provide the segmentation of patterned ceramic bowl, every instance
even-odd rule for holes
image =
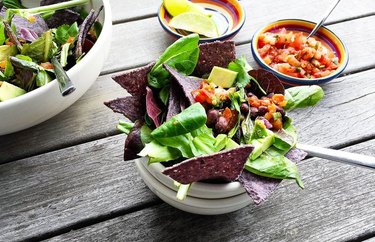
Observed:
[[[191,0],[191,2],[198,4],[206,9],[210,13],[212,14],[212,18],[215,22],[218,28],[219,33],[219,37],[212,38],[208,38],[203,36],[200,38],[200,42],[209,42],[219,40],[223,40],[230,39],[236,35],[240,30],[244,23],[246,18],[244,10],[241,5],[237,0]],[[168,13],[162,4],[159,10],[158,18],[161,25],[166,32],[177,38],[190,34],[186,31],[175,29],[169,26],[169,23],[172,18]]]
[[[295,31],[306,32],[307,34],[311,32],[315,25],[315,23],[309,21],[297,19],[286,19],[273,22],[260,29],[254,34],[251,45],[252,54],[257,63],[263,68],[270,71],[280,78],[283,83],[290,86],[303,85],[308,85],[321,84],[329,81],[335,78],[341,74],[344,70],[348,64],[349,56],[348,51],[345,45],[338,36],[333,33],[332,31],[325,27],[321,27],[315,35],[317,37],[326,44],[329,48],[333,50],[339,60],[338,61],[339,65],[338,69],[331,74],[325,77],[317,78],[313,79],[292,77],[282,73],[272,68],[264,62],[260,55],[258,51],[258,41],[260,35],[266,32],[271,32],[283,28],[287,30]]]

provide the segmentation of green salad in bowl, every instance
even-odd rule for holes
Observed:
[[[112,29],[111,11],[108,0],[30,0],[26,1],[12,0],[5,0],[0,2],[0,113],[1,120],[0,125],[0,135],[8,134],[28,128],[47,120],[67,108],[83,95],[98,77],[110,48]]]
[[[101,7],[98,11],[92,10],[88,13],[82,6],[90,1],[88,0],[81,0],[63,1],[45,0],[40,2],[41,6],[33,8],[26,8],[19,0],[6,0],[1,3],[0,21],[0,101],[3,102],[24,94],[45,85],[57,77],[59,83],[62,95],[67,95],[75,90],[74,86],[65,72],[67,70],[76,64],[91,48],[99,36],[102,27],[100,23],[96,21],[102,9]]]
[[[132,96],[113,100],[105,103],[109,107],[116,112],[124,114],[130,121],[120,121],[118,128],[128,135],[126,139],[124,159],[129,160],[145,156],[148,161],[148,171],[163,184],[172,189],[170,181],[174,181],[177,198],[182,200],[190,194],[194,197],[203,196],[193,189],[195,184],[209,184],[206,199],[220,198],[220,192],[224,192],[223,183],[240,183],[243,188],[239,193],[224,191],[232,196],[246,191],[256,204],[263,202],[279,184],[282,179],[294,179],[299,187],[304,188],[296,163],[305,157],[306,153],[295,148],[297,141],[297,132],[287,111],[316,105],[325,95],[320,86],[302,86],[285,89],[279,79],[271,73],[263,69],[253,70],[247,62],[245,57],[236,58],[234,42],[230,41],[208,43],[199,45],[199,35],[193,34],[178,40],[173,44],[153,63],[142,68],[112,77]],[[203,194],[201,185],[199,193]]]

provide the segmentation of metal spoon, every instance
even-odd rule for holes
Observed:
[[[297,148],[303,150],[312,156],[330,160],[348,164],[355,165],[363,167],[375,169],[375,157],[359,154],[344,151],[325,148],[319,147],[303,144],[297,144]]]
[[[60,91],[62,95],[62,96],[66,96],[70,94],[76,90],[72,82],[61,65],[60,63],[54,55],[51,60],[52,63],[54,67],[56,78],[58,82]]]
[[[316,24],[314,28],[310,33],[307,38],[307,39],[314,35],[318,30],[325,22],[328,17],[333,11],[340,1],[341,0],[337,0],[334,4],[329,10],[327,13],[318,24]]]

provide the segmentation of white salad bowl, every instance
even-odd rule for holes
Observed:
[[[196,182],[191,185],[188,196],[198,198],[213,199],[226,198],[244,194],[246,195],[246,191],[239,182],[221,183],[220,184],[214,183],[200,182]],[[160,163],[155,163],[148,165],[147,158],[143,158],[138,160],[148,172],[157,180],[162,184],[170,189],[174,190],[175,196],[178,189],[174,184],[173,179],[161,173],[166,168]]]
[[[169,188],[169,186],[166,186],[154,177],[145,167],[145,159],[137,159],[135,161],[137,169],[143,180],[152,192],[165,202],[174,207],[187,212],[192,213],[204,215],[215,215],[224,214],[236,211],[243,208],[247,206],[251,203],[251,199],[246,193],[242,193],[238,195],[230,197],[221,198],[213,199],[193,197],[191,193],[193,188],[195,184],[194,183],[189,191],[189,195],[182,201],[178,200],[176,197],[176,191]],[[222,192],[220,187],[216,188],[217,192]],[[209,194],[210,190],[209,190],[204,191]]]
[[[92,7],[97,11],[102,4],[105,8],[100,15],[99,20],[103,26],[101,33],[95,44],[87,54],[83,57],[81,61],[71,68],[67,73],[74,84],[76,90],[68,96],[62,97],[57,81],[54,80],[46,85],[32,91],[21,96],[0,103],[0,135],[4,135],[25,129],[41,123],[63,111],[76,101],[87,91],[97,78],[104,64],[104,62],[109,52],[112,34],[112,18],[109,0],[91,0]],[[28,7],[39,6],[40,1],[25,1]]]

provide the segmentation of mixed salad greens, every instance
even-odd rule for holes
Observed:
[[[85,11],[84,5],[89,3],[89,0],[42,0],[39,7],[26,9],[20,0],[3,0],[0,5],[0,102],[22,95],[46,84],[57,78],[62,94],[66,95],[75,90],[65,72],[77,63],[91,48],[96,41],[101,31],[101,24],[96,21],[100,12],[102,7],[96,13],[93,9],[89,13]]]
[[[133,122],[120,121],[118,128],[128,135],[125,145],[125,160],[141,157],[148,157],[149,163],[162,162],[168,167],[163,173],[174,179],[179,187],[178,198],[183,199],[186,195],[192,182],[210,179],[219,179],[227,181],[243,180],[247,177],[240,174],[246,173],[254,175],[259,179],[272,182],[276,179],[294,179],[302,189],[303,185],[296,163],[293,154],[297,140],[297,132],[286,112],[298,108],[313,106],[323,98],[325,92],[318,86],[302,86],[285,89],[279,80],[271,73],[264,70],[252,70],[245,57],[236,59],[233,42],[229,41],[198,45],[199,35],[192,34],[177,41],[165,50],[156,62],[137,71],[113,77],[120,85],[127,89],[132,96],[104,103],[117,112],[122,113]]]

